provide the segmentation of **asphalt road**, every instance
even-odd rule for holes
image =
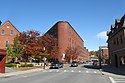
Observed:
[[[2,78],[0,79],[0,83],[111,83],[111,82],[108,76],[102,75],[102,74],[98,69],[94,69],[90,67],[85,66],[87,67],[82,66],[84,65],[79,65],[79,67],[70,67],[58,69],[50,69],[44,70],[37,72],[30,73],[16,76],[6,78]]]

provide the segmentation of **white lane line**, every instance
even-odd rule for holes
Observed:
[[[97,73],[95,70],[94,73]]]
[[[59,70],[58,70],[55,72],[59,72]]]
[[[81,72],[80,70],[79,72]]]
[[[89,71],[86,71],[87,74]]]
[[[108,78],[110,79],[112,83],[116,83],[114,79],[111,77]]]
[[[50,72],[54,71],[52,70],[48,71]]]
[[[125,81],[115,81],[121,83],[125,83]]]
[[[22,76],[25,77],[29,77],[27,76]]]
[[[70,72],[75,72],[73,70]]]
[[[67,72],[67,70],[64,70],[64,72]]]

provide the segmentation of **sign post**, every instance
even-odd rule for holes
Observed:
[[[45,57],[43,57],[44,65],[43,69],[45,69],[45,65],[47,58]]]

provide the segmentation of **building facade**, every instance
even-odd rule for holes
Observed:
[[[88,50],[84,47],[84,42],[80,36],[78,34],[68,22],[64,21],[60,21],[58,22],[45,33],[47,33],[51,35],[52,35],[57,38],[57,40],[58,44],[57,44],[59,48],[59,50],[58,57],[57,57],[59,61],[62,61],[64,57],[65,59],[65,54],[66,54],[65,52],[68,47],[76,48],[77,47],[80,51],[80,56],[79,54],[77,60],[80,61],[78,60],[83,61],[84,61],[88,59],[89,54]]]
[[[117,19],[115,20],[115,24],[111,25],[110,31],[108,33],[107,31],[108,40],[107,40],[109,52],[109,60],[111,65],[115,67],[124,67],[125,65],[125,14],[121,19]]]
[[[0,49],[6,49],[9,44],[13,44],[13,41],[17,34],[18,36],[20,33],[13,25],[10,21],[6,21],[4,24],[0,25]]]
[[[108,64],[108,57],[109,59],[108,51],[108,47],[106,46],[100,46],[99,49],[99,54],[101,55],[99,55],[103,63],[104,64]]]

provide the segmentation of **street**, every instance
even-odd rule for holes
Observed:
[[[2,78],[0,79],[0,83],[18,83],[16,82],[21,83],[111,83],[111,82],[108,76],[102,75],[101,71],[100,71],[97,69],[87,68],[82,65],[77,66],[79,67],[69,67],[58,69],[48,69],[37,72],[36,72],[25,74],[20,75],[6,78]]]

